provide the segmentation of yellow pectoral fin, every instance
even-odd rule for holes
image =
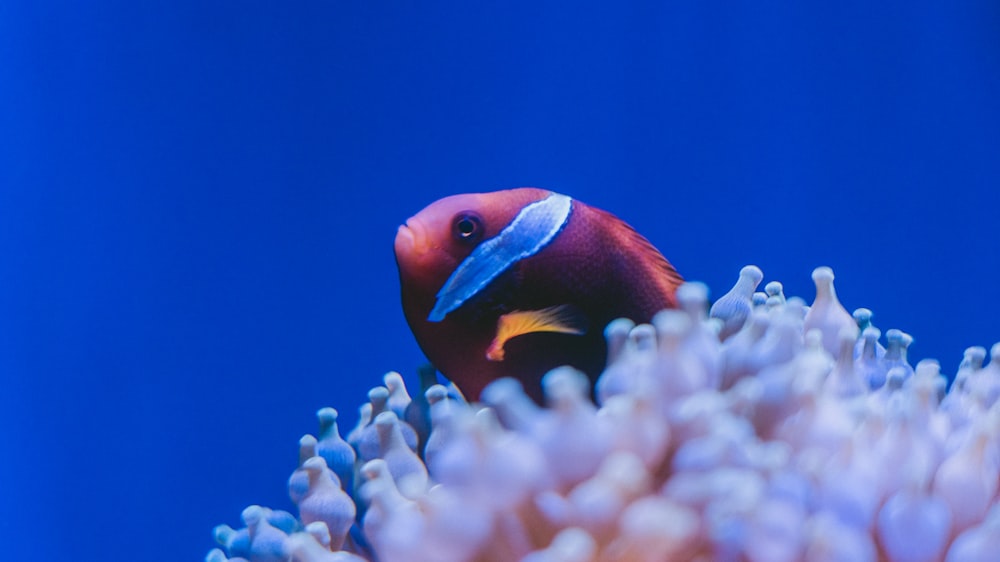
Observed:
[[[502,361],[504,357],[504,345],[508,340],[521,335],[537,332],[553,332],[579,335],[586,333],[587,319],[574,307],[570,305],[558,305],[538,310],[528,311],[514,311],[503,315],[498,319],[496,335],[489,347],[486,354],[487,359],[491,361]]]

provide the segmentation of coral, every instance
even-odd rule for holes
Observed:
[[[950,390],[936,360],[909,364],[906,350],[914,339],[899,330],[888,330],[884,349],[868,308],[848,313],[837,299],[830,268],[815,269],[816,300],[808,307],[772,280],[762,293],[754,293],[764,274],[748,265],[735,286],[708,311],[707,288],[692,282],[678,289],[679,309],[661,312],[649,326],[618,319],[606,328],[609,364],[594,388],[595,404],[585,375],[565,366],[544,376],[545,408],[534,403],[514,379],[498,379],[484,390],[481,404],[468,404],[456,390],[439,385],[422,372],[423,390],[412,400],[398,372],[385,375],[385,386],[372,389],[358,426],[342,440],[332,407],[319,410],[319,436],[301,438],[299,466],[289,479],[289,493],[300,515],[253,506],[243,511],[243,530],[219,525],[208,561],[382,562],[619,561],[707,560],[736,561],[850,560],[854,561],[993,560],[1000,545],[1000,344],[993,346],[987,366],[985,347],[968,348]]]

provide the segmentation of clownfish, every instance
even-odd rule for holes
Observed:
[[[497,378],[508,376],[520,380],[531,397],[541,401],[541,376],[557,366],[572,365],[595,380],[605,366],[607,352],[603,332],[608,322],[621,317],[647,323],[658,310],[676,307],[675,290],[682,282],[681,276],[653,245],[618,217],[561,194],[537,188],[520,188],[502,191],[448,196],[429,205],[399,227],[393,244],[400,278],[403,313],[418,343],[430,362],[470,399],[477,399],[483,388]]]

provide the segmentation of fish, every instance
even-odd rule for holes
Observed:
[[[426,358],[470,400],[477,400],[483,388],[500,377],[514,377],[522,383],[527,394],[541,403],[541,378],[546,372],[563,365],[575,366],[594,381],[606,365],[607,355],[604,327],[616,318],[628,318],[638,323],[650,321],[659,310],[676,307],[675,289],[684,281],[674,267],[649,241],[615,215],[562,194],[539,188],[525,187],[508,190],[447,196],[429,205],[398,227],[394,244],[404,316]]]

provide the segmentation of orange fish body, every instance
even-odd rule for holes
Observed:
[[[441,199],[408,220],[396,233],[395,252],[400,275],[403,311],[417,341],[432,364],[457,385],[469,399],[477,399],[484,386],[503,376],[516,377],[537,401],[541,398],[540,378],[548,371],[562,365],[572,365],[595,379],[605,365],[607,351],[602,331],[609,322],[622,316],[644,323],[660,310],[675,306],[674,291],[683,280],[665,258],[646,240],[614,215],[552,192],[532,187],[490,193],[457,195]]]

